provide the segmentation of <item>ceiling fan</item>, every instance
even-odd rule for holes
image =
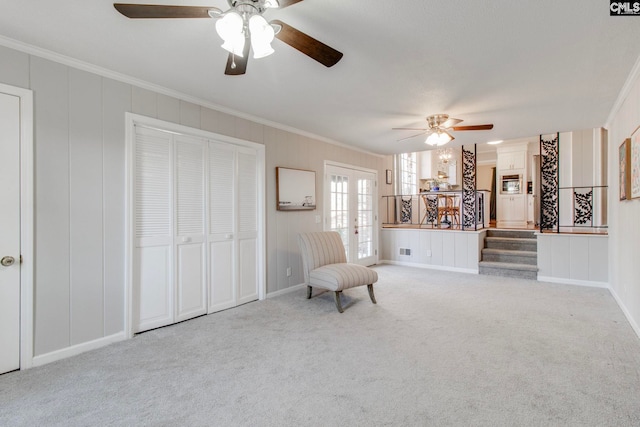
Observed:
[[[392,128],[392,130],[418,130],[423,132],[398,140],[401,141],[425,134],[429,134],[425,142],[430,145],[443,145],[453,140],[455,138],[448,132],[453,131],[464,131],[485,130],[489,130],[493,128],[493,124],[459,126],[455,126],[464,120],[451,118],[446,114],[437,114],[426,117],[428,128]]]
[[[262,16],[267,9],[284,8],[300,2],[303,0],[227,0],[229,7],[227,12],[215,7],[114,3],[114,7],[124,16],[134,19],[163,18],[217,18],[216,30],[224,41],[222,47],[230,52],[225,71],[225,75],[245,75],[250,48],[254,53],[254,58],[261,58],[274,52],[270,44],[274,37],[280,40],[327,67],[335,65],[342,57],[342,53],[279,20],[266,21]]]

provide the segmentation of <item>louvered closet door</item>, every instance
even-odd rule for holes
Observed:
[[[235,271],[236,267],[235,219],[236,211],[235,207],[236,193],[235,189],[236,183],[236,153],[235,148],[227,144],[210,142],[208,158],[209,164],[208,184],[209,190],[209,261],[210,275],[209,298],[209,313],[236,306],[236,276]]]
[[[206,290],[205,225],[205,142],[200,139],[176,136],[174,140],[175,207],[176,217],[175,224],[176,296],[176,321],[181,321],[207,313]]]
[[[256,150],[211,141],[209,145],[209,259],[210,271],[209,312],[214,312],[258,299],[258,178],[257,173],[258,167]]]
[[[238,275],[239,273],[237,303],[241,304],[259,299],[258,298],[258,222],[257,211],[258,201],[257,158],[256,151],[239,147],[237,157],[238,201],[238,229],[237,233],[238,251]]]
[[[135,191],[134,202],[134,221],[133,300],[134,332],[139,332],[173,323],[174,319],[173,250],[173,202],[172,195],[173,167],[173,152],[170,134],[136,126],[135,142],[134,187]]]

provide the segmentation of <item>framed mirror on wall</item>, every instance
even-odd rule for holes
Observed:
[[[281,167],[276,167],[276,183],[277,209],[283,211],[312,210],[316,210],[316,204],[315,171],[297,169]]]

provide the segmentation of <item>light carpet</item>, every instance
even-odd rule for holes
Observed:
[[[0,376],[0,425],[5,426],[374,426],[454,425],[475,426],[640,426],[640,342],[608,290],[499,277],[482,276],[386,265],[377,267],[380,279],[375,288],[378,305],[371,304],[365,287],[344,291],[345,313],[337,313],[331,292],[305,300],[305,289],[141,334],[133,339],[41,367]]]

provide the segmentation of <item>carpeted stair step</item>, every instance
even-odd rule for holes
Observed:
[[[482,251],[482,261],[497,262],[503,262],[519,264],[537,265],[537,252],[533,251],[507,250],[503,249],[484,248]]]
[[[522,238],[528,238],[535,239],[536,237],[534,231],[524,230],[514,230],[492,229],[487,230],[487,237],[499,237]]]
[[[485,247],[493,249],[513,250],[526,251],[530,251],[534,252],[537,251],[537,241],[534,237],[533,239],[529,238],[500,237],[499,237],[485,237]]]
[[[486,261],[480,261],[479,266],[479,273],[485,275],[519,278],[537,280],[537,266],[526,264],[520,264]]]

